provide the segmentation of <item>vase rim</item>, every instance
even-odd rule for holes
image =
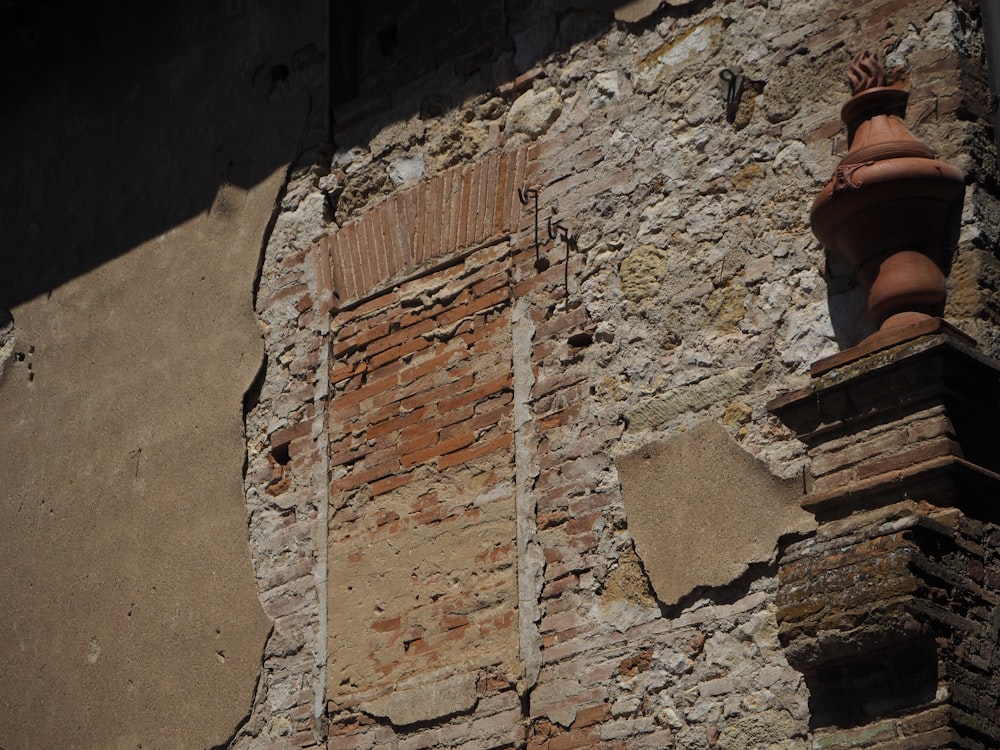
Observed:
[[[864,90],[852,96],[841,108],[841,119],[852,130],[866,120],[879,115],[895,115],[903,119],[909,95],[909,91],[900,88],[888,86],[879,86]]]

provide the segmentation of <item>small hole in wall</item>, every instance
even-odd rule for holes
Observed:
[[[396,23],[391,23],[379,29],[376,33],[376,39],[383,58],[388,59],[392,54],[398,45],[398,28]]]
[[[287,65],[283,64],[277,64],[271,68],[270,75],[272,84],[278,84],[289,79],[290,71]]]
[[[587,332],[579,332],[569,336],[568,343],[574,347],[585,347],[590,346],[593,342],[593,338],[591,334]]]
[[[277,464],[283,466],[287,465],[291,459],[289,449],[289,443],[284,443],[272,447],[270,455]]]

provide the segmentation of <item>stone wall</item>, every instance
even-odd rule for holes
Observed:
[[[417,747],[806,747],[810,737],[809,692],[782,652],[775,618],[778,551],[811,529],[796,503],[809,484],[805,449],[765,409],[769,399],[806,381],[810,362],[857,342],[868,330],[860,291],[836,259],[827,259],[808,229],[808,206],[847,147],[837,111],[848,95],[843,73],[853,51],[870,46],[883,55],[891,81],[912,88],[909,125],[968,175],[970,184],[949,314],[992,350],[995,206],[992,147],[976,5],[948,2],[747,2],[632,4],[615,12],[596,3],[483,6],[503,31],[468,42],[466,16],[448,17],[456,53],[420,54],[405,38],[435,15],[361,18],[358,97],[335,108],[337,152],[308,154],[293,172],[264,257],[257,302],[267,341],[268,364],[248,417],[249,461],[246,481],[252,540],[265,607],[275,620],[254,716],[237,746]],[[728,113],[718,83],[722,68],[742,68],[743,92]],[[748,522],[768,494],[770,523]],[[682,573],[667,551],[692,549]],[[722,476],[719,487],[680,478]]]

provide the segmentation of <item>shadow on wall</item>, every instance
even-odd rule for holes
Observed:
[[[827,288],[827,298],[830,320],[836,342],[841,350],[850,348],[876,330],[876,326],[870,321],[867,315],[866,293],[850,263],[839,255],[826,251],[824,264],[825,270],[824,276]]]
[[[55,0],[12,0],[0,6],[0,79],[5,91],[5,115],[0,122],[0,152],[7,176],[0,219],[0,308],[12,309],[210,209],[220,186],[252,187],[293,156],[260,146],[257,133],[269,131],[247,121],[262,100],[271,103],[276,126],[289,97],[303,95],[300,78],[319,74],[328,78],[330,103],[310,102],[310,107],[331,107],[327,121],[337,124],[336,145],[346,149],[395,121],[454,108],[468,95],[487,93],[519,77],[547,55],[601,34],[617,21],[644,23],[664,0],[549,0],[546,29],[528,22],[539,14],[532,0],[488,0],[474,4],[459,0],[379,0],[369,3],[329,2],[329,65],[317,45],[302,47],[272,36],[274,30],[294,28],[314,34],[316,10],[325,2],[294,3],[237,1],[218,5],[185,0],[142,9],[118,0],[66,3]],[[178,51],[206,62],[195,75],[172,59]],[[684,15],[703,5],[703,0],[671,0],[670,13]],[[295,135],[295,140],[320,145],[328,134]],[[246,56],[211,54],[219,49],[247,49]],[[362,134],[350,128],[363,118],[367,127]],[[435,86],[444,76],[461,85]],[[549,46],[555,29],[559,50]],[[406,87],[421,78],[427,86]]]
[[[474,4],[456,0],[383,0],[366,4],[335,4],[331,17],[331,115],[337,147],[348,148],[365,142],[367,137],[394,123],[412,116],[431,117],[461,105],[466,97],[488,93],[513,82],[551,54],[569,50],[573,45],[603,35],[616,22],[643,24],[664,4],[664,0],[549,0],[542,4],[528,0],[487,0]],[[684,16],[703,6],[704,1],[670,0],[670,13]],[[363,119],[365,131],[353,130]]]
[[[323,15],[323,4],[266,2],[202,3],[186,0],[136,9],[135,5],[105,0],[78,3],[13,1],[0,5],[0,80],[5,90],[4,115],[0,120],[0,154],[5,172],[0,219],[0,307],[10,308],[44,293],[211,209],[220,187],[231,184],[248,190],[295,156],[286,144],[300,142],[303,134],[280,132],[301,119],[281,117],[291,97],[301,97],[296,80],[323,50],[300,41],[317,31],[308,19]],[[269,133],[270,145],[257,141]],[[326,64],[319,58],[320,76]]]

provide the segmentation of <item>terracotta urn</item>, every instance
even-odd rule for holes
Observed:
[[[958,237],[964,194],[964,175],[959,169],[935,159],[932,150],[909,132],[902,120],[909,92],[885,85],[883,70],[871,53],[863,52],[853,58],[848,75],[853,96],[842,108],[841,117],[847,125],[849,150],[812,205],[811,223],[814,234],[826,248],[849,259],[868,293],[868,314],[881,331],[942,315],[945,301],[945,280]]]

